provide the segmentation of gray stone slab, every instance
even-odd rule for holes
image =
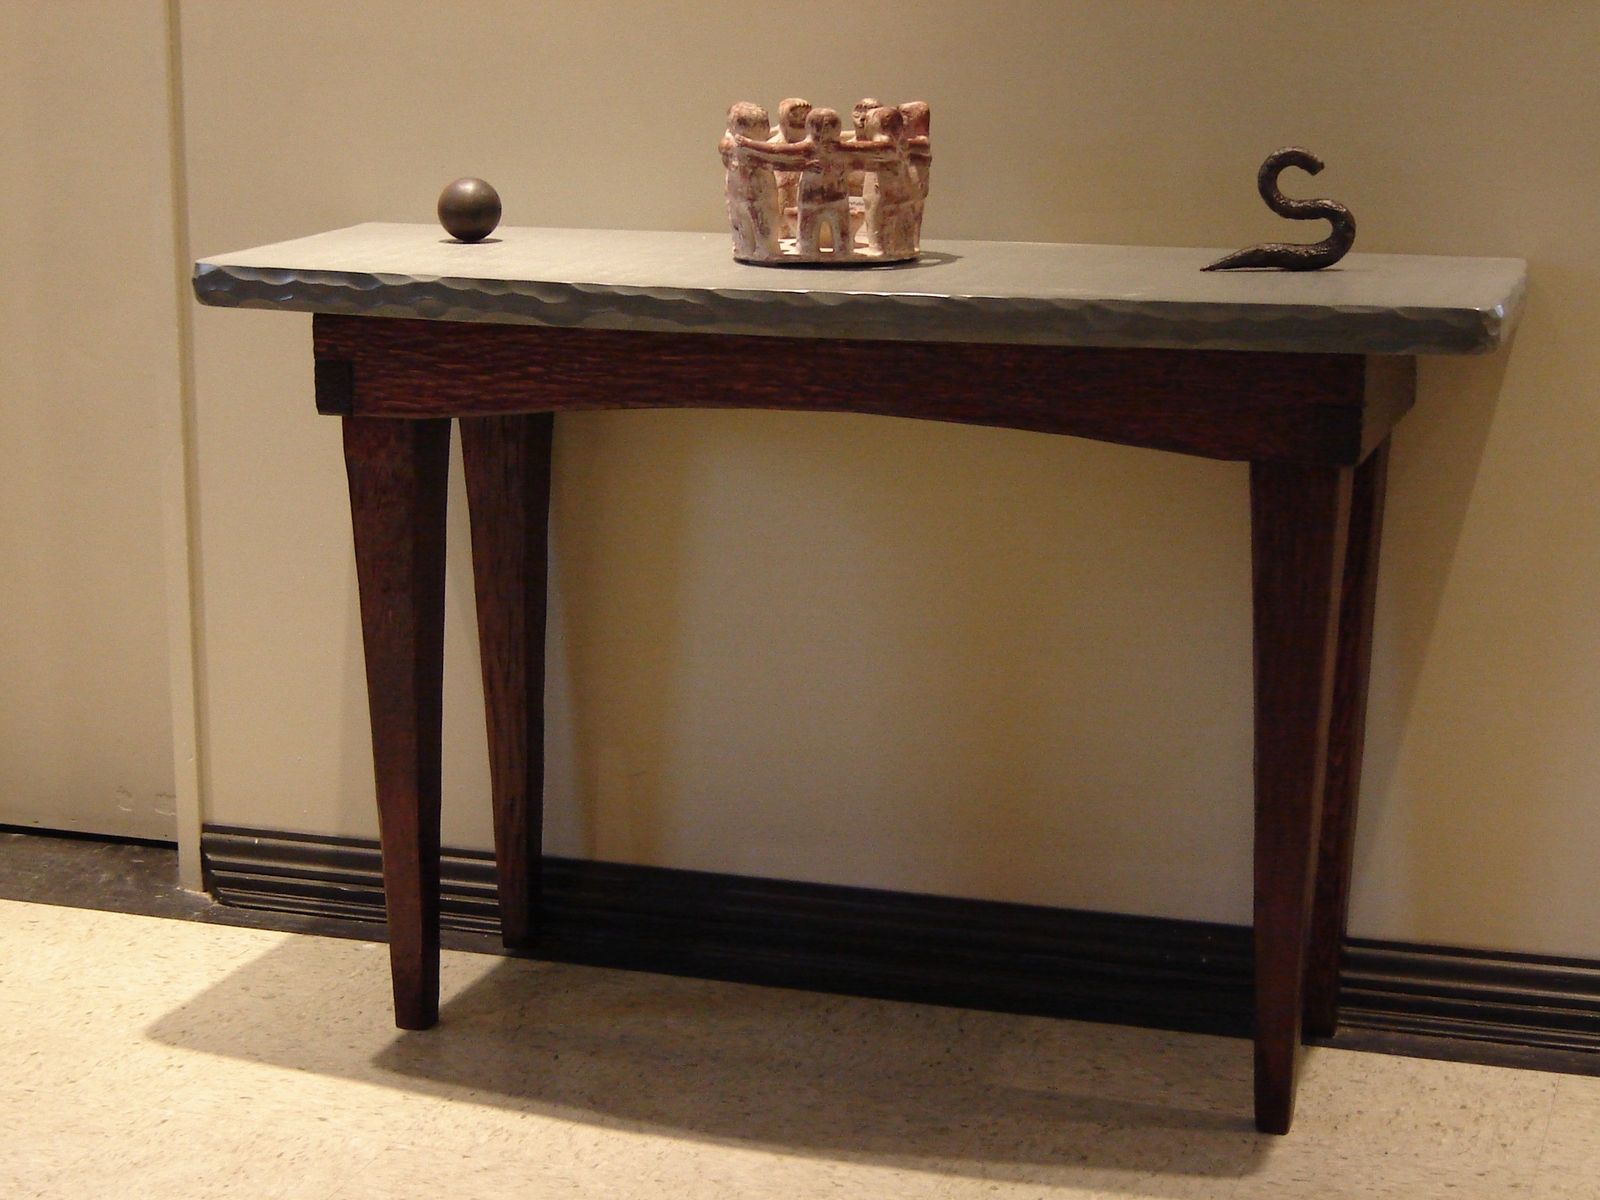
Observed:
[[[573,327],[811,337],[1412,355],[1490,351],[1510,335],[1525,289],[1526,264],[1516,259],[1354,254],[1320,273],[1201,272],[1221,250],[1002,242],[929,241],[919,263],[861,268],[777,268],[735,263],[727,234],[522,228],[502,228],[485,244],[454,243],[438,226],[372,223],[201,260],[194,270],[195,295],[205,304],[345,314]]]

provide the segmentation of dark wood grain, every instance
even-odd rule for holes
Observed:
[[[353,364],[348,361],[336,359],[316,359],[314,370],[314,393],[317,412],[324,415],[350,416],[353,409],[354,386]]]
[[[460,422],[471,523],[472,550],[489,749],[502,936],[508,948],[531,948],[535,941],[540,879],[544,752],[543,707],[549,492],[553,415],[542,413],[518,416],[466,418]]]
[[[1339,620],[1339,609],[1352,489],[1352,469],[1253,463],[1251,473],[1256,738],[1255,773],[1256,1123],[1263,1132],[1286,1133],[1292,1120],[1301,1039],[1306,947],[1309,934]]]
[[[1066,434],[1224,459],[1355,464],[1372,436],[1363,406],[1368,362],[1360,355],[1301,354],[799,339],[586,330],[318,315],[313,319],[317,359],[351,363],[354,413],[404,417],[654,407],[737,408],[871,413]]]
[[[1342,586],[1334,695],[1329,729],[1319,857],[1307,967],[1305,1021],[1308,1036],[1331,1037],[1336,1029],[1341,956],[1347,920],[1357,808],[1364,747],[1378,563],[1386,493],[1389,441],[1383,442],[1355,471]]]
[[[439,848],[446,487],[450,423],[446,419],[408,422],[351,417],[344,418],[344,444],[352,515],[378,803],[396,1024],[404,1029],[425,1029],[437,1021],[439,953]]]
[[[557,410],[673,407],[872,413],[1068,434],[1251,463],[1256,687],[1256,981],[1257,1125],[1284,1133],[1290,1124],[1303,1019],[1316,1031],[1331,1027],[1348,885],[1387,436],[1415,399],[1414,366],[1409,360],[1340,355],[851,341],[582,330],[317,315],[314,320],[319,405],[347,417],[351,461],[384,465],[364,502],[351,466],[362,575],[371,689],[382,690],[371,663],[393,675],[408,656],[433,657],[433,582],[442,548],[444,418],[463,418],[495,805],[500,901],[508,945],[532,944],[539,891],[544,600],[551,416]],[[374,704],[374,738],[385,818],[385,857],[395,841],[396,997],[402,1022],[429,1020],[436,987],[436,873],[438,762],[437,667],[430,696],[420,684]],[[408,578],[411,591],[394,614],[366,596],[380,591]],[[1354,549],[1346,556],[1356,465],[1362,463]]]

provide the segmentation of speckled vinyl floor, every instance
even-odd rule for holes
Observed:
[[[1251,1131],[1248,1042],[804,993],[446,952],[442,1025],[424,1034],[400,1034],[389,1023],[385,948],[372,943],[0,900],[0,1198],[355,1198],[778,1197],[1044,1197],[1275,1198],[1600,1198],[1600,1079],[1320,1049],[1309,1055],[1295,1132],[1278,1140]]]

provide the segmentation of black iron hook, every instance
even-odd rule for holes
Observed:
[[[1268,243],[1254,246],[1232,253],[1203,268],[1207,271],[1249,268],[1271,268],[1295,271],[1315,270],[1331,266],[1345,256],[1353,245],[1356,228],[1353,216],[1347,207],[1329,199],[1299,200],[1286,197],[1278,187],[1278,179],[1283,170],[1294,165],[1315,176],[1323,169],[1323,161],[1304,147],[1292,146],[1280,149],[1269,155],[1258,172],[1258,189],[1263,199],[1274,212],[1291,219],[1328,219],[1333,226],[1328,238],[1314,244]]]

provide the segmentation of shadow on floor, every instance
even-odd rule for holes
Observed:
[[[400,1033],[389,1025],[387,956],[379,945],[298,936],[274,946],[150,1028],[151,1037],[176,1047],[605,1127],[945,1174],[1109,1187],[1138,1175],[1148,1195],[1153,1171],[1171,1179],[1243,1176],[1257,1170],[1271,1143],[1251,1129],[1249,1042],[481,956],[446,955],[441,1025],[424,1033]]]

